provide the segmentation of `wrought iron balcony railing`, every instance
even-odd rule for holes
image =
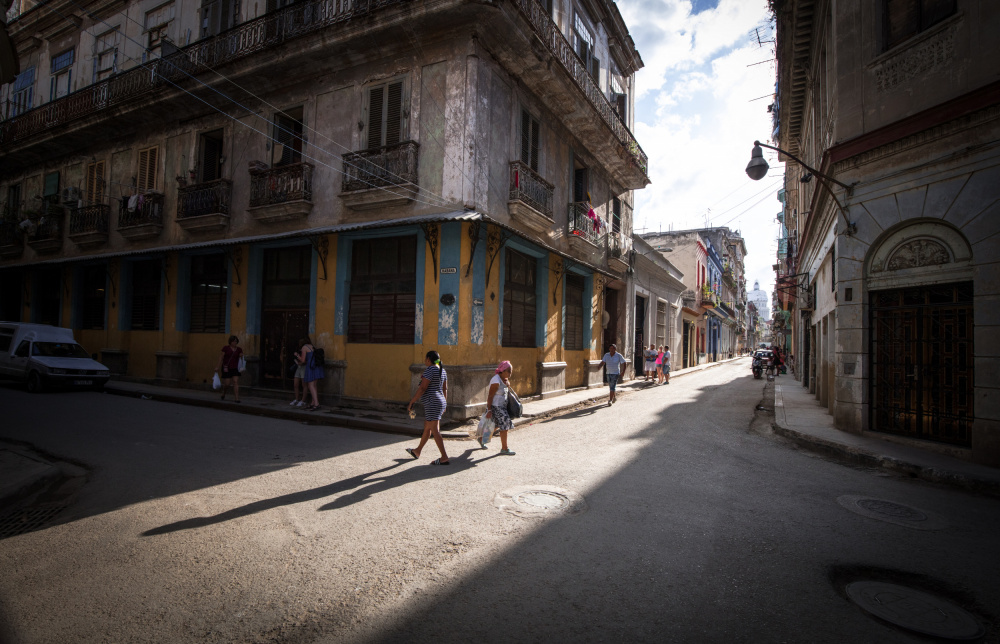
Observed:
[[[598,224],[587,215],[591,209],[591,205],[586,202],[575,202],[568,205],[568,232],[570,236],[576,236],[584,239],[598,246],[603,244],[603,235]]]
[[[19,226],[17,221],[3,218],[0,222],[0,247],[14,247],[19,248],[23,246],[23,237],[22,230]]]
[[[54,205],[48,205],[42,212],[29,214],[27,218],[33,223],[29,228],[27,237],[29,244],[40,242],[56,241],[61,240],[65,213],[61,207]]]
[[[249,204],[250,208],[294,201],[312,201],[312,178],[313,164],[302,162],[259,171],[251,170],[251,187]]]
[[[342,192],[406,185],[417,185],[418,179],[417,169],[419,144],[413,141],[407,141],[398,144],[345,154],[343,158],[343,166],[344,178]]]
[[[121,202],[119,209],[118,229],[149,224],[157,224],[162,225],[162,220],[164,201],[164,194],[151,192],[140,196],[134,208],[129,209],[128,200]]]
[[[539,0],[513,0],[515,4],[535,30],[539,38],[562,65],[622,145],[623,153],[628,155],[632,163],[648,177],[648,158],[623,120],[594,80],[590,72],[577,55],[569,42],[549,16],[549,11]]]
[[[232,185],[231,181],[224,179],[182,187],[178,189],[177,219],[213,214],[229,214]]]
[[[110,206],[106,204],[89,204],[72,210],[70,216],[70,235],[90,233],[107,233],[110,219]]]
[[[628,262],[628,257],[627,257],[629,249],[625,242],[623,234],[619,233],[613,233],[608,235],[608,256],[614,259],[618,259],[624,262]]]
[[[186,79],[188,75],[225,64],[276,46],[286,41],[395,5],[404,4],[412,0],[306,0],[246,22],[217,36],[196,42],[167,57],[149,62],[21,114],[0,124],[0,145],[9,145],[116,105],[134,101],[151,92],[174,88],[173,83]]]
[[[528,166],[520,161],[510,162],[510,175],[509,200],[522,202],[549,218],[553,218],[553,202],[554,186],[546,181]]]

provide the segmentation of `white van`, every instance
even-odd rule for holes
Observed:
[[[0,377],[26,382],[29,392],[38,393],[47,388],[66,387],[80,387],[102,389],[110,376],[110,370],[89,356],[82,346],[75,341],[72,330],[49,325],[8,322],[0,322]]]

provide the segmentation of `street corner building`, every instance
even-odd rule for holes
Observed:
[[[793,355],[796,377],[829,409],[839,429],[900,442],[1000,467],[1000,372],[994,367],[1000,351],[1000,68],[1000,43],[995,36],[1000,4],[970,0],[868,0],[843,4],[824,0],[785,0],[772,3],[776,14],[778,76],[773,115],[773,143],[788,154],[782,202],[773,338]]]
[[[259,2],[57,0],[40,4],[18,0],[8,15],[8,30],[19,57],[20,73],[0,90],[4,118],[0,125],[0,319],[64,325],[121,378],[205,388],[230,333],[239,337],[249,365],[243,383],[263,393],[291,388],[292,353],[305,335],[326,352],[325,400],[402,404],[412,395],[427,350],[439,350],[449,373],[448,418],[465,419],[485,410],[486,386],[499,359],[515,363],[514,388],[523,395],[549,395],[602,383],[601,356],[611,342],[627,346],[627,275],[631,265],[633,191],[649,184],[646,156],[633,135],[634,74],[643,64],[616,6],[611,0],[419,0]]]

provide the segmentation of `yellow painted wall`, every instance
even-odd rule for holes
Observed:
[[[109,296],[110,300],[108,306],[108,323],[102,348],[117,349],[127,349],[127,333],[121,331],[118,324],[119,309],[121,298],[120,260],[112,259],[108,261],[108,270],[111,280]]]
[[[187,337],[187,372],[186,377],[188,382],[199,384],[207,384],[211,382],[212,375],[218,363],[222,348],[227,344],[228,334],[222,333],[189,333]]]
[[[412,395],[409,366],[414,363],[422,361],[413,360],[413,354],[418,351],[422,355],[427,351],[420,348],[406,345],[346,344],[347,367],[345,377],[345,395],[350,397],[405,401]]]
[[[564,281],[562,258],[550,252],[548,264],[549,275],[547,293],[544,294],[548,312],[546,323],[546,337],[542,362],[556,362],[561,361],[563,356],[562,339],[562,312]],[[538,267],[543,270],[543,265]]]
[[[323,269],[322,265],[317,266],[316,306],[315,315],[315,334],[312,339],[315,346],[323,348],[328,360],[343,360],[343,343],[335,340],[334,332],[335,320],[337,249],[337,236],[330,235],[326,237],[329,251],[326,261],[326,280],[323,279]]]
[[[137,378],[156,378],[156,352],[161,350],[161,331],[130,331],[127,348],[129,352],[128,359],[128,375]]]
[[[74,336],[77,341],[90,355],[97,353],[98,355],[103,348],[108,348],[106,341],[106,330],[74,330]]]
[[[182,353],[186,350],[186,334],[177,330],[178,289],[178,255],[175,251],[166,255],[165,262],[166,279],[163,285],[164,291],[162,302],[164,307],[162,318],[163,322],[162,334],[159,351]]]
[[[538,387],[538,368],[537,364],[540,360],[542,350],[537,348],[514,348],[508,347],[502,349],[503,359],[510,361],[514,367],[511,382],[515,391],[521,395],[529,395],[537,393]]]
[[[565,360],[567,364],[565,380],[565,384],[566,388],[580,387],[586,385],[586,370],[584,367],[584,362],[587,358],[588,350],[575,350],[573,351],[565,351]]]

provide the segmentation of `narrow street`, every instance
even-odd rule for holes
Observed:
[[[591,407],[515,430],[509,439],[516,456],[499,456],[498,440],[483,452],[472,441],[448,441],[451,467],[429,466],[436,454],[432,442],[416,463],[403,450],[416,442],[402,436],[318,426],[93,393],[31,395],[10,385],[0,389],[5,414],[0,434],[84,467],[88,476],[50,527],[0,541],[0,611],[12,642],[333,642],[496,641],[910,642],[915,637],[870,618],[845,597],[843,585],[859,577],[898,580],[936,590],[986,619],[1000,603],[1000,585],[994,565],[1000,501],[817,458],[768,433],[767,411],[758,411],[767,382],[753,379],[744,360],[676,378],[672,384],[624,395],[614,407]],[[837,500],[845,495],[864,495],[912,506],[935,518],[931,529],[918,530],[848,512]],[[512,495],[532,489],[570,503],[565,512],[541,518],[502,510]]]

